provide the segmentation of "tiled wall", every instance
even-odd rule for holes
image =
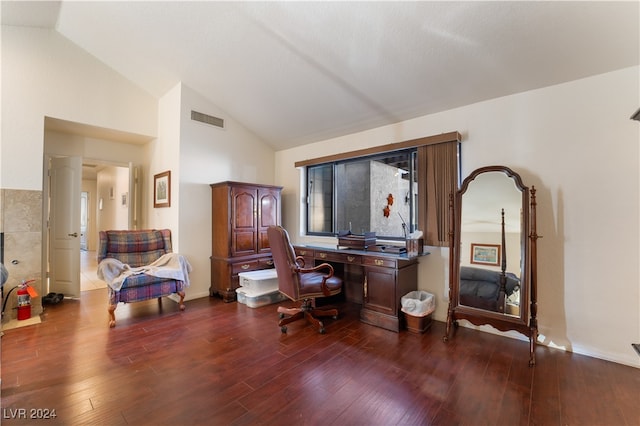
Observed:
[[[32,285],[37,291],[40,296],[32,300],[32,316],[39,315],[42,311],[41,299],[43,287],[41,274],[42,244],[42,191],[0,189],[0,231],[4,236],[4,262],[10,276],[4,286],[4,296],[6,297],[11,288],[15,287],[23,280],[36,280]],[[16,317],[16,310],[15,291],[13,291],[7,301],[2,321],[5,322]]]

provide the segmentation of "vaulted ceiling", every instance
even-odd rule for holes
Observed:
[[[38,1],[32,2],[2,1],[2,24],[51,28],[158,98],[180,82],[202,95],[275,148],[283,149],[347,134],[506,95],[551,85],[640,64],[639,2],[635,1],[619,2],[523,2],[457,2],[224,2]]]

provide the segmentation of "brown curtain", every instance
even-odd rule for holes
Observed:
[[[423,235],[426,245],[435,246],[448,246],[449,216],[449,195],[458,190],[458,157],[459,141],[422,146],[418,148],[418,198],[419,202],[418,219],[419,230],[423,230]]]

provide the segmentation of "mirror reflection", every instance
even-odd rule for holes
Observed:
[[[523,272],[523,238],[527,237],[522,231],[522,193],[513,179],[502,172],[496,171],[479,174],[470,184],[462,196],[460,224],[460,245],[459,304],[465,306],[502,313],[513,316],[519,317],[521,300],[520,289],[520,282]]]

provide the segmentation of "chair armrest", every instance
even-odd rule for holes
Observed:
[[[312,268],[297,268],[297,273],[304,273],[317,272],[324,269],[328,269],[328,273],[324,275],[322,281],[321,286],[323,293],[327,297],[331,295],[328,287],[325,282],[334,275],[334,269],[332,265],[328,263],[323,263]]]
[[[334,275],[334,269],[332,265],[328,263],[323,263],[321,264],[316,266],[312,268],[298,268],[298,272],[302,273],[317,272],[321,270],[322,269],[329,269],[328,273],[325,278],[326,280]]]

